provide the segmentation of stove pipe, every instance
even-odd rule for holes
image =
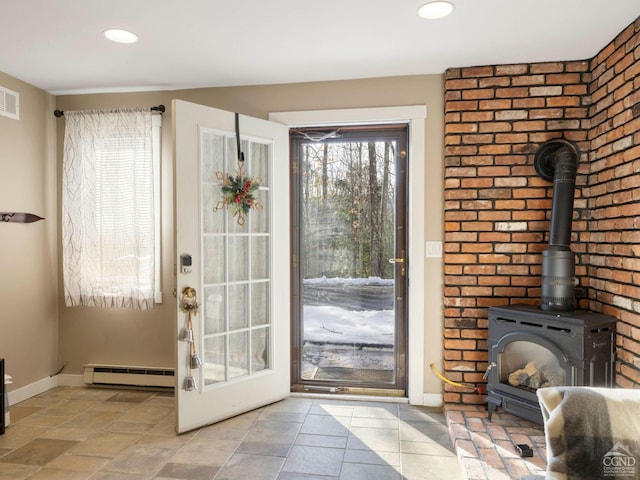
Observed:
[[[542,252],[542,277],[541,310],[570,311],[576,309],[575,288],[576,284],[575,271],[575,259],[570,247],[576,174],[580,152],[576,144],[565,140],[551,140],[542,145],[535,156],[534,166],[538,174],[543,178],[554,183],[548,249]]]

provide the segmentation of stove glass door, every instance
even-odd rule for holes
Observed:
[[[499,381],[504,384],[534,392],[541,387],[561,386],[566,384],[566,372],[555,353],[542,345],[529,341],[519,340],[508,343],[499,355],[498,363],[499,369]]]

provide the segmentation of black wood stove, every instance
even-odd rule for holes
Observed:
[[[576,174],[580,153],[576,145],[566,140],[552,140],[542,145],[535,156],[535,168],[539,176],[554,183],[548,248],[542,252],[541,306],[513,305],[489,308],[488,347],[489,363],[486,375],[489,420],[499,406],[506,411],[541,424],[543,420],[536,393],[537,388],[552,386],[613,386],[615,332],[616,318],[592,312],[576,310],[575,285],[575,257],[570,249]]]
[[[549,386],[592,386],[609,387],[613,386],[615,331],[616,318],[606,315],[578,310],[570,312],[549,312],[532,305],[510,305],[489,308],[489,337],[488,341],[489,359],[487,396],[489,420],[499,406],[505,411],[542,425],[542,416],[536,393],[537,388]]]

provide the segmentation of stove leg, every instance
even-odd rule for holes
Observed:
[[[496,400],[489,398],[488,397],[487,403],[488,417],[488,421],[491,422],[492,416],[492,415],[502,403],[500,400]]]

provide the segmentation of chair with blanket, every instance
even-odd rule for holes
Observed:
[[[561,386],[537,389],[537,394],[543,415],[547,454],[547,480],[603,480],[640,480],[640,390],[616,388],[570,387]]]

